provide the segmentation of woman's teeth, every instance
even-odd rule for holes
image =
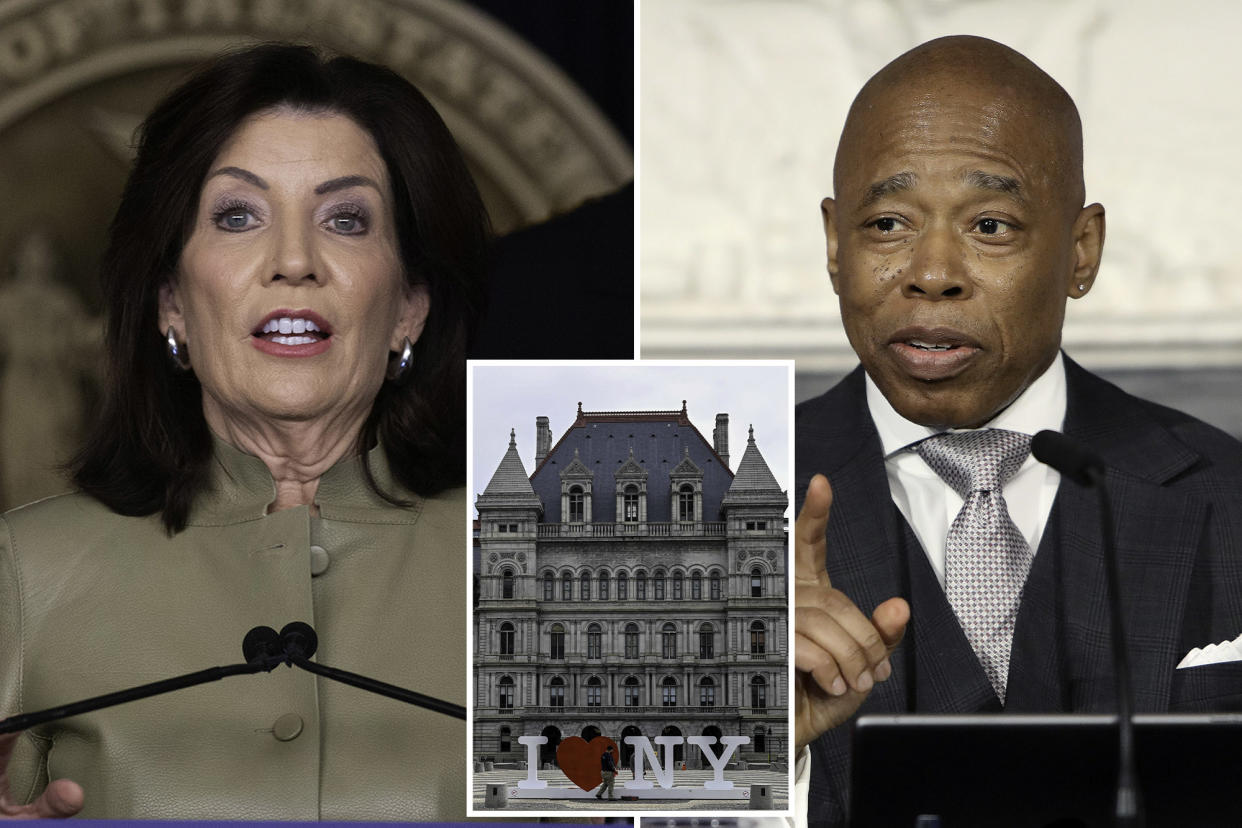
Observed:
[[[291,334],[303,334],[309,331],[318,333],[321,329],[310,319],[282,317],[269,320],[262,329],[262,334],[277,333],[286,335]],[[313,337],[307,338],[303,337],[309,341],[315,341]],[[303,344],[301,343],[286,343],[290,344]]]

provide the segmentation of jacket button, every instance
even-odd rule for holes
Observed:
[[[298,714],[292,713],[287,713],[278,718],[274,725],[273,734],[276,739],[282,741],[290,741],[298,737],[302,731],[304,725],[303,720]]]
[[[310,546],[310,556],[311,572],[312,576],[318,576],[327,570],[330,562],[330,558],[326,550],[322,547],[317,545]]]

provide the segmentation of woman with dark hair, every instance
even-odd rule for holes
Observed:
[[[301,620],[316,626],[322,662],[448,700],[464,702],[464,359],[479,311],[488,223],[478,192],[444,123],[419,91],[388,69],[341,57],[325,60],[307,47],[267,45],[219,58],[169,95],[144,122],[136,160],[114,220],[102,269],[110,382],[92,435],[72,467],[80,491],[11,511],[0,522],[0,716],[32,711],[239,659],[241,641],[249,628]],[[464,728],[452,719],[292,670],[210,684],[84,715],[0,739],[0,815],[132,818],[449,819],[464,815]]]

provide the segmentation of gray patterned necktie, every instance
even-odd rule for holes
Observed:
[[[1033,556],[1030,547],[1011,519],[1001,489],[1029,456],[1031,437],[999,428],[974,431],[946,433],[929,438],[914,447],[921,457],[965,501],[949,530],[946,541],[946,595],[999,700],[1004,704],[1011,647],[1020,598]]]

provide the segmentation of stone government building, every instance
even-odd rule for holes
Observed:
[[[474,755],[504,762],[527,758],[521,735],[547,735],[540,762],[554,762],[557,743],[570,736],[607,735],[619,744],[623,766],[630,764],[633,748],[622,741],[627,735],[746,735],[753,741],[734,756],[749,761],[785,761],[788,753],[787,531],[784,515],[789,500],[759,451],[753,428],[735,474],[729,470],[728,414],[718,414],[710,444],[690,421],[684,401],[680,411],[584,412],[580,402],[576,419],[554,447],[548,417],[537,417],[535,469],[528,477],[511,432],[508,450],[476,504],[478,515],[476,562]],[[683,744],[673,749],[677,766],[709,768],[697,747]]]

